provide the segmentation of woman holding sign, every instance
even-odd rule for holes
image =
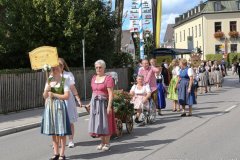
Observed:
[[[46,84],[44,91],[43,96],[45,100],[45,108],[42,121],[41,132],[42,134],[51,135],[54,149],[54,153],[55,155],[49,160],[65,160],[65,153],[66,137],[67,135],[71,135],[71,129],[67,108],[64,101],[68,99],[70,94],[70,89],[69,80],[65,78],[60,74],[62,74],[60,66],[56,66],[58,67],[53,67],[51,70],[51,76]],[[60,144],[61,146],[60,151],[59,148]]]

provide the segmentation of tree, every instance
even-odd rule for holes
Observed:
[[[0,13],[2,7],[4,12],[0,16],[0,68],[7,68],[30,67],[29,63],[28,52],[42,45],[56,46],[58,49],[59,56],[65,58],[70,66],[81,66],[82,58],[82,39],[85,38],[86,42],[86,66],[92,66],[97,59],[104,59],[111,66],[111,60],[114,50],[114,31],[116,27],[115,18],[109,9],[99,0],[92,1],[86,0],[0,0]]]

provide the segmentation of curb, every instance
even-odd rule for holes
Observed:
[[[28,124],[15,127],[11,128],[3,129],[5,130],[0,130],[0,137],[12,134],[19,132],[24,131],[31,129],[36,128],[41,126],[41,122],[35,122],[37,123],[32,123]],[[81,112],[83,113],[78,113],[78,117],[82,117],[88,115],[88,113],[86,112]]]

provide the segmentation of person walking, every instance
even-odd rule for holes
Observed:
[[[113,108],[112,104],[113,102],[113,95],[114,81],[112,77],[105,74],[105,70],[106,66],[105,62],[102,60],[97,60],[95,63],[96,75],[93,76],[91,82],[92,92],[92,96],[89,106],[90,104],[90,111],[89,128],[88,130],[90,135],[96,137],[100,137],[101,139],[101,144],[97,146],[97,150],[101,150],[105,151],[110,149],[110,136],[116,133],[116,125]]]
[[[198,85],[200,89],[200,94],[204,93],[203,92],[203,88],[204,89],[206,94],[208,91],[207,92],[207,87],[208,83],[207,85],[208,80],[207,78],[207,74],[204,63],[202,62],[198,69],[199,76],[199,80]]]
[[[159,70],[160,71],[155,74],[156,78],[157,86],[157,109],[161,110],[165,108],[166,108],[166,99],[165,101],[166,87],[164,82],[164,78],[162,74],[162,66],[157,66],[157,67]]]
[[[180,111],[180,108],[178,104],[178,94],[176,89],[175,88],[175,87],[177,84],[179,71],[180,69],[178,65],[178,60],[176,59],[174,59],[170,65],[170,68],[173,67],[172,72],[172,78],[169,85],[168,89],[168,93],[167,98],[173,101],[173,108],[172,110],[173,112]]]
[[[56,66],[58,67],[53,67],[51,70],[51,76],[45,86],[44,93],[43,91],[43,96],[45,100],[45,107],[43,116],[42,121],[41,129],[41,133],[47,135],[51,135],[52,137],[53,146],[54,152],[54,156],[49,159],[52,160],[65,160],[65,153],[66,137],[67,135],[71,135],[71,128],[66,105],[64,100],[66,100],[69,98],[70,90],[69,80],[61,76],[61,70],[60,66]],[[61,146],[61,147],[60,151],[59,149],[59,142]]]
[[[237,64],[237,70],[239,77],[239,84],[240,82],[240,58],[239,61]]]
[[[180,62],[180,66],[181,68],[179,73],[179,77],[178,79],[179,83],[178,87],[176,84],[176,88],[178,88],[178,101],[182,108],[183,113],[180,115],[183,117],[188,116],[192,116],[192,108],[193,104],[196,104],[195,93],[194,95],[193,78],[193,71],[192,69],[187,67],[187,61],[186,59],[182,59]],[[187,115],[185,111],[185,106],[188,105],[189,107],[189,114]]]
[[[138,75],[142,75],[144,78],[144,85],[149,84],[151,91],[151,93],[153,97],[155,104],[157,104],[157,86],[155,74],[160,71],[159,70],[159,69],[153,66],[149,66],[149,61],[147,59],[143,59],[145,60],[142,60],[142,66],[139,70]],[[158,113],[160,115],[161,115],[161,111],[159,108]]]
[[[80,98],[78,94],[78,92],[75,86],[75,79],[67,64],[63,58],[59,58],[59,62],[61,69],[62,72],[62,76],[67,79],[69,79],[70,86],[70,90],[69,99],[67,100],[65,100],[65,102],[67,106],[68,114],[71,125],[71,131],[72,135],[69,136],[69,142],[68,146],[69,148],[73,148],[74,146],[74,142],[73,140],[75,131],[74,127],[74,123],[77,122],[78,115],[77,108],[76,109],[77,105],[76,102],[77,101],[78,104],[81,108],[81,102]],[[76,101],[75,100],[76,99]]]

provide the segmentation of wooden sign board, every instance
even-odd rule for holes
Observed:
[[[59,65],[58,59],[57,48],[55,47],[46,46],[42,46],[42,47],[37,48],[30,52],[29,55],[31,64],[31,68],[34,70],[44,69],[43,68],[43,66],[46,65],[50,65],[51,67],[55,67]]]
[[[194,67],[199,67],[201,63],[201,54],[197,53],[193,53],[192,55],[191,53],[191,65]]]

